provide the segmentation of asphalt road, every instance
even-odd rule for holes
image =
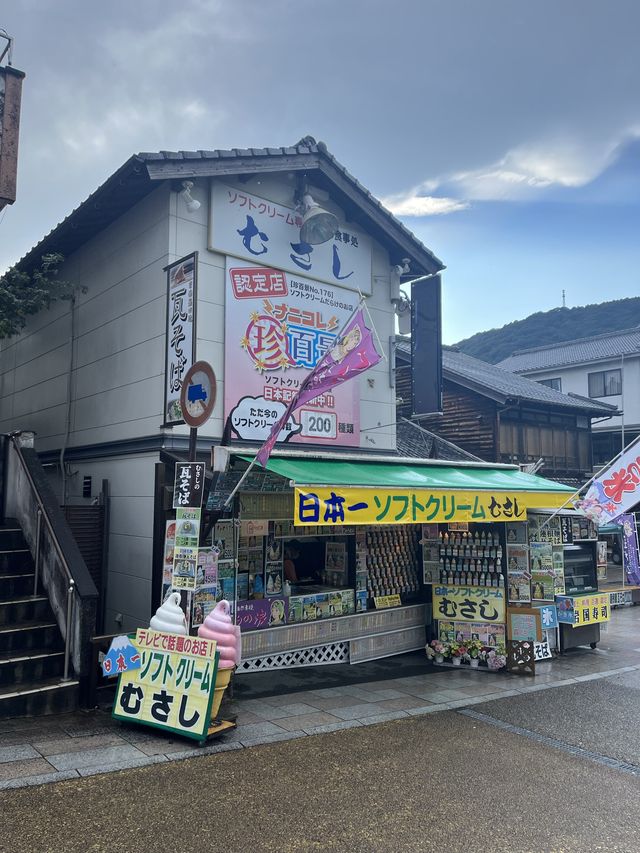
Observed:
[[[437,851],[441,853],[624,851],[635,853],[640,849],[637,809],[640,802],[640,776],[571,754],[562,744],[581,747],[622,761],[640,763],[636,724],[640,677],[635,672],[627,676],[585,683],[477,705],[470,710],[491,718],[489,722],[460,713],[445,712],[113,774],[0,793],[0,851],[8,853],[115,851],[122,853],[285,851]],[[491,723],[499,720],[557,739],[561,748],[554,748]]]

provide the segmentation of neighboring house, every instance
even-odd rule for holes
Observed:
[[[640,434],[640,326],[630,329],[519,351],[500,362],[499,366],[519,374],[567,394],[577,394],[616,406],[621,415],[592,423],[594,465],[603,465]]]
[[[190,349],[176,330],[167,335],[167,266],[196,252],[195,358],[211,363],[217,378],[217,398],[211,419],[199,431],[198,452],[208,462],[211,445],[220,442],[232,412],[245,400],[245,417],[237,416],[234,444],[248,437],[237,430],[263,429],[249,449],[266,438],[274,410],[283,411],[294,384],[281,388],[257,360],[246,369],[248,330],[247,296],[273,321],[269,335],[263,334],[264,358],[278,357],[285,321],[277,316],[287,284],[298,295],[295,324],[300,365],[328,347],[363,291],[386,353],[395,332],[398,270],[409,268],[411,279],[440,272],[443,264],[393,216],[319,143],[308,137],[291,148],[149,153],[133,156],[19,262],[19,269],[34,268],[44,253],[58,251],[66,257],[60,276],[77,284],[75,301],[56,304],[31,318],[21,335],[0,342],[0,433],[19,429],[36,431],[36,446],[65,504],[95,501],[102,480],[109,481],[111,501],[105,631],[129,630],[144,623],[160,600],[164,525],[161,510],[171,504],[170,484],[175,455],[185,458],[190,433],[186,425],[169,425],[171,409],[165,405],[167,346],[171,343],[174,370],[185,369],[177,359],[177,345]],[[396,397],[387,362],[383,361],[343,389],[341,409],[307,421],[333,427],[333,435],[294,437],[295,447],[396,453]],[[307,190],[338,218],[338,228],[322,246],[303,245],[293,197]],[[255,405],[257,416],[249,415],[257,392],[273,403]],[[274,288],[269,306],[264,307],[263,288]],[[327,395],[324,408],[331,409],[334,395]]]
[[[572,484],[583,483],[588,479],[592,467],[591,420],[612,414],[616,408],[596,400],[564,394],[498,367],[466,355],[451,347],[443,347],[443,415],[420,419],[420,424],[466,451],[486,461],[532,465],[543,459],[539,472],[544,476]],[[411,416],[411,393],[410,340],[398,336],[396,346],[396,391],[401,401],[398,405],[399,416]]]

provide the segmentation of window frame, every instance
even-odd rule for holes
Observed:
[[[605,397],[617,396],[621,396],[622,392],[622,383],[623,381],[621,368],[613,368],[605,370],[589,373],[587,374],[588,384],[588,396],[593,399],[597,399]],[[612,392],[607,390],[607,383],[611,381],[611,377],[617,373],[618,390]],[[601,384],[602,393],[594,393],[600,389],[593,389],[591,385],[595,384],[596,378],[601,378]]]

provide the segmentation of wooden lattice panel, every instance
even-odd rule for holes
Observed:
[[[335,643],[297,650],[265,655],[258,657],[243,660],[239,668],[240,672],[253,672],[289,668],[345,663],[349,663],[349,643]]]

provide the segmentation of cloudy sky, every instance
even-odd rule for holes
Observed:
[[[446,343],[561,304],[563,288],[569,306],[640,294],[640,4],[635,0],[365,0],[128,0],[100,4],[77,0],[21,0],[0,11],[0,23],[15,39],[14,66],[25,71],[17,203],[0,214],[0,271],[18,259],[136,151],[291,145],[307,133],[315,136],[444,261],[444,338]]]

